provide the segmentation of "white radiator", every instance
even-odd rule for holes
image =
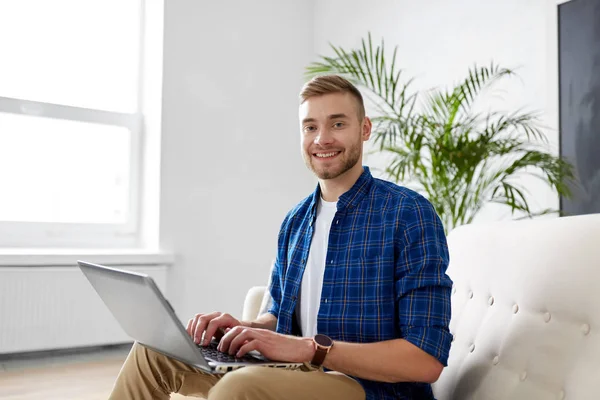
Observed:
[[[123,343],[132,341],[122,330],[80,270],[76,267],[4,267],[0,268],[0,354]],[[123,267],[138,272],[143,272],[152,276],[163,293],[166,287],[167,266],[155,266],[139,267]]]

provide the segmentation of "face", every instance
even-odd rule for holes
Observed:
[[[371,126],[369,119],[365,117],[361,122],[358,116],[358,101],[348,93],[334,93],[320,96],[311,97],[301,104],[299,113],[301,126],[302,144],[302,154],[308,168],[313,171],[318,178],[323,180],[332,179],[339,177],[354,167],[362,169],[362,158],[363,142],[369,139]]]

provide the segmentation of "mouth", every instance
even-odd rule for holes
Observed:
[[[321,160],[330,160],[338,156],[341,152],[342,151],[333,151],[329,152],[325,152],[315,153],[312,154],[314,158]]]

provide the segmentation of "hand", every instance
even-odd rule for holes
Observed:
[[[219,343],[218,350],[228,353],[237,357],[242,357],[250,351],[256,350],[268,359],[273,360],[289,362],[304,362],[309,361],[313,358],[315,350],[312,339],[279,334],[270,330],[242,326],[238,326],[233,328],[226,333]]]
[[[203,334],[204,334],[203,346],[207,346],[215,335],[237,326],[242,326],[241,322],[233,317],[229,314],[218,312],[214,312],[209,314],[197,314],[191,319],[188,322],[186,330],[196,344],[200,344]]]

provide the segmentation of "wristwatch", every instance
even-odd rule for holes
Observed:
[[[326,356],[332,348],[333,344],[333,340],[327,336],[322,334],[318,334],[313,337],[313,342],[315,346],[315,353],[313,358],[310,364],[315,367],[320,368],[324,361]]]

